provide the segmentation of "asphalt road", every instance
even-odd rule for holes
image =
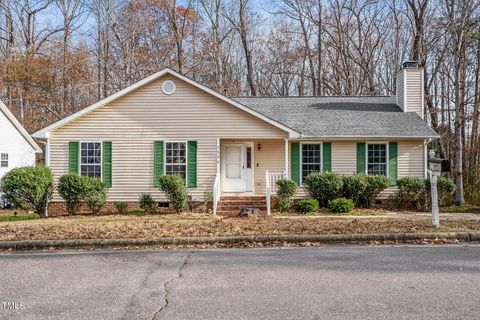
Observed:
[[[31,254],[12,254],[0,255],[0,319],[7,319],[411,319],[480,319],[480,245],[459,246],[403,246],[246,249],[103,252]]]

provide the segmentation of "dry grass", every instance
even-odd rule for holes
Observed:
[[[94,217],[88,216],[62,217],[27,221],[7,222],[0,224],[0,240],[66,239],[84,239],[101,238],[105,239],[124,238],[148,238],[153,237],[196,236],[263,235],[307,234],[337,234],[403,232],[429,232],[434,231],[431,227],[431,220],[427,217],[420,217],[413,219],[402,217],[367,217],[361,218],[345,217],[269,217],[240,219],[236,218],[220,218],[209,215],[188,214],[178,215],[115,215]],[[435,231],[442,232],[465,231],[480,231],[480,222],[474,220],[444,219],[442,223],[442,227]]]
[[[464,205],[462,206],[456,206],[444,207],[440,209],[440,212],[445,213],[467,213],[480,214],[480,206]]]

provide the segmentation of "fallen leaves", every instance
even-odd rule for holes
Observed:
[[[429,217],[410,219],[392,217],[386,218],[382,217],[365,219],[351,218],[325,217],[319,218],[315,217],[277,218],[270,217],[252,218],[220,218],[209,215],[189,214],[184,214],[174,215],[116,215],[92,217],[88,216],[63,217],[35,220],[4,223],[0,224],[0,240],[22,240],[105,239],[146,238],[184,236],[182,237],[200,236],[279,235],[300,234],[348,234],[418,232],[443,232],[480,231],[480,223],[474,220],[454,219],[443,219],[440,229],[432,229]]]

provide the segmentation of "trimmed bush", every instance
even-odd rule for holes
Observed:
[[[32,210],[41,217],[46,217],[46,211],[48,202],[51,198],[53,190],[53,176],[51,171],[49,168],[42,165],[37,165],[37,166],[17,168],[13,169],[3,176],[1,183],[1,188],[7,200],[23,210]]]
[[[60,177],[57,188],[59,195],[65,200],[66,204],[67,211],[69,215],[75,215],[78,211],[80,207],[84,197],[85,187],[86,178],[74,173],[70,173]]]
[[[428,201],[429,197],[426,191],[426,184],[425,180],[417,177],[405,177],[397,180],[397,185],[399,190],[396,197],[397,207],[401,208],[406,209],[413,207],[418,210],[426,210],[428,207]]]
[[[307,200],[302,200],[297,203],[296,208],[298,212],[304,213],[308,213],[317,211],[319,207],[319,204],[317,200],[313,199],[305,199]]]
[[[156,212],[157,207],[157,203],[156,202],[151,195],[152,194],[146,193],[142,193],[139,200],[140,204],[140,208],[144,210],[144,212],[148,214],[152,214]]]
[[[343,187],[343,181],[342,176],[336,173],[329,172],[325,172],[319,173],[310,173],[304,180],[303,183],[305,190],[309,195],[311,197],[317,200],[321,206],[327,206],[329,200],[334,199],[341,194]]]
[[[276,180],[277,196],[275,200],[275,206],[278,211],[283,212],[288,212],[293,204],[293,197],[297,190],[297,185],[294,181],[287,179]]]
[[[386,176],[380,175],[367,175],[362,177],[366,182],[365,189],[362,190],[362,194],[360,194],[358,201],[358,206],[368,208],[372,206],[374,200],[378,197],[381,192],[389,186],[389,180]]]
[[[336,198],[338,199],[330,200],[328,203],[328,207],[331,212],[336,213],[347,213],[354,209],[355,207],[354,201],[352,199],[340,198]]]
[[[96,177],[83,177],[85,185],[84,200],[93,215],[98,215],[106,204],[108,189],[105,183],[100,179]]]
[[[164,175],[159,177],[160,189],[165,193],[172,204],[176,212],[180,212],[184,211],[188,209],[188,195],[183,178],[180,175],[173,174],[169,175]]]
[[[120,214],[126,214],[128,211],[128,203],[126,202],[114,202],[114,204],[116,211]]]
[[[367,188],[368,181],[365,175],[354,175],[350,176],[343,176],[343,197],[348,199],[352,199],[356,206],[363,206],[361,203],[364,197],[364,193]]]

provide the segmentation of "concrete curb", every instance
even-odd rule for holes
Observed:
[[[0,241],[0,249],[26,250],[37,249],[69,249],[91,247],[97,247],[147,246],[164,245],[191,245],[214,244],[232,244],[246,242],[268,243],[275,242],[293,243],[312,242],[329,244],[334,243],[356,243],[372,241],[394,241],[399,243],[412,241],[441,239],[450,240],[456,240],[464,242],[480,241],[480,233],[456,232],[458,233],[396,233],[374,234],[359,234],[343,235],[339,234],[327,235],[286,235],[248,236],[204,237],[177,237],[155,238],[148,239],[144,238],[128,239],[87,239],[65,240],[36,240],[14,241]]]

